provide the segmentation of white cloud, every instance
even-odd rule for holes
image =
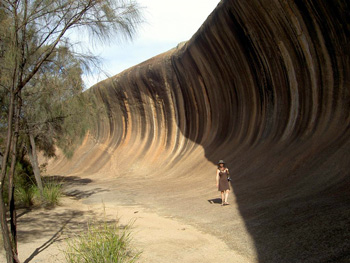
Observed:
[[[144,15],[146,22],[135,37],[133,42],[121,43],[113,45],[100,47],[94,49],[94,53],[101,55],[103,62],[103,69],[110,77],[130,67],[138,64],[150,58],[168,50],[174,47],[180,42],[188,40],[196,32],[220,1],[218,0],[179,0],[175,1],[157,0],[138,0],[138,3],[145,8]],[[84,81],[87,88],[107,77],[102,73],[99,77],[97,73],[90,77],[84,76]]]

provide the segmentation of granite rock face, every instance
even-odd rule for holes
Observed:
[[[142,63],[96,85],[90,91],[107,108],[107,117],[102,116],[94,133],[100,146],[94,145],[90,154],[95,159],[87,169],[98,171],[109,168],[128,167],[134,171],[141,169],[149,177],[157,177],[159,165],[168,178],[180,179],[193,170],[202,181],[214,180],[215,165],[219,159],[224,159],[231,171],[233,193],[247,229],[253,239],[259,262],[344,262],[350,259],[350,125],[350,41],[350,1],[302,0],[298,1],[278,0],[227,0],[221,2],[190,40],[167,52]]]

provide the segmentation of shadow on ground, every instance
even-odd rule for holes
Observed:
[[[52,175],[54,176],[49,176],[49,178],[62,183],[66,186],[67,186],[86,185],[92,182],[94,181],[88,178],[83,178],[76,176],[68,176],[56,175]]]
[[[30,213],[22,213],[22,217],[18,219],[18,240],[20,240],[20,248],[27,243],[32,243],[39,244],[27,258],[23,262],[28,263],[33,261],[41,253],[54,244],[63,250],[66,238],[75,237],[81,233],[85,233],[88,229],[88,225],[106,223],[117,223],[116,220],[105,219],[102,215],[103,209],[101,205],[101,211],[77,211],[73,208],[67,208],[66,205],[63,207],[58,207],[51,209],[32,209]],[[78,203],[73,203],[73,206],[80,204]],[[63,254],[63,251],[58,252]],[[23,211],[19,211],[20,214]]]
[[[72,197],[78,200],[82,199],[87,198],[95,194],[109,191],[106,189],[101,188],[97,187],[91,188],[88,186],[94,181],[91,179],[87,178],[83,178],[76,176],[67,176],[55,175],[49,177],[56,181],[61,182],[64,187],[64,195],[71,197]],[[85,190],[84,186],[86,186]]]
[[[222,202],[221,198],[215,198],[207,200],[210,204],[221,204]]]

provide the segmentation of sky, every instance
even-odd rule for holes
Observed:
[[[102,60],[102,73],[95,72],[91,75],[84,75],[83,78],[86,89],[90,87],[98,82],[115,75],[150,58],[169,50],[177,46],[181,42],[189,40],[192,36],[200,27],[221,0],[137,0],[140,6],[144,7],[143,14],[145,21],[139,29],[132,42],[130,41],[125,42],[115,41],[118,43],[107,45],[100,45],[94,48],[90,47],[94,55],[99,55]]]

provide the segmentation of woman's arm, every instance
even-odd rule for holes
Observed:
[[[219,171],[217,168],[216,177],[216,185],[218,188],[219,180]]]
[[[227,176],[228,181],[231,181],[229,170],[230,169],[226,168]]]

